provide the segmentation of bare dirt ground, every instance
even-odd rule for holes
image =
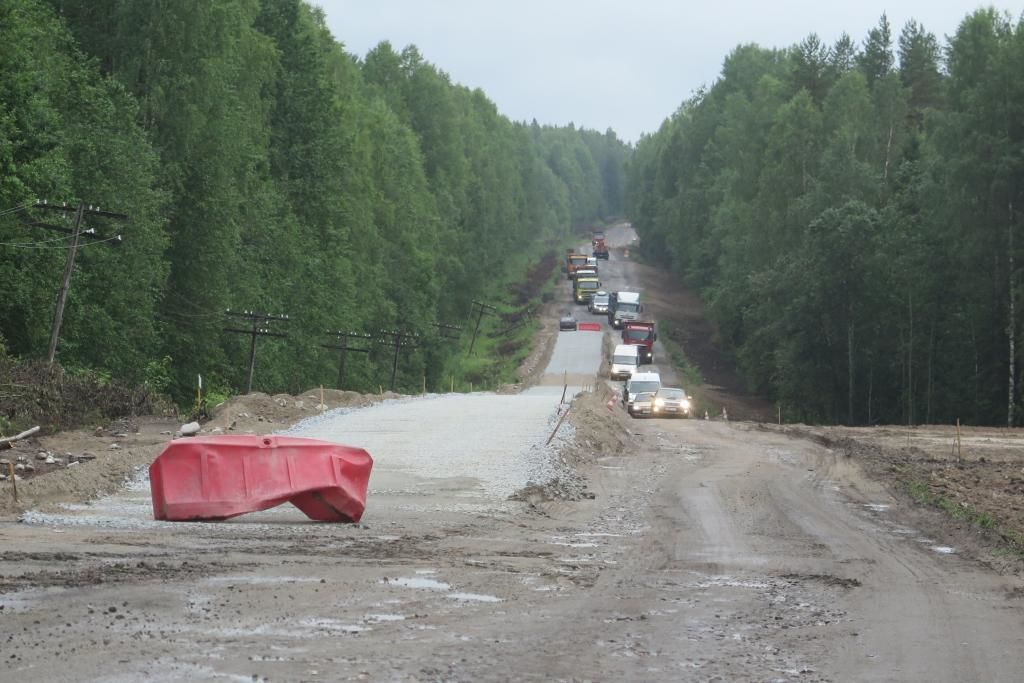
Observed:
[[[766,408],[730,377],[709,325],[688,327],[684,350],[713,387],[693,387],[710,406],[727,405],[733,420],[631,420],[614,401],[614,385],[599,380],[600,357],[591,358],[593,389],[576,394],[562,428],[557,386],[548,386],[566,349],[598,349],[583,333],[558,333],[556,303],[536,351],[523,366],[520,396],[377,397],[327,392],[323,400],[346,422],[318,418],[319,391],[297,397],[253,395],[229,402],[204,429],[266,434],[308,417],[310,426],[380,443],[368,512],[360,525],[314,525],[281,508],[223,524],[167,524],[147,518],[148,488],[139,480],[123,485],[137,467],[146,465],[178,425],[155,419],[25,444],[22,455],[38,460],[38,453],[96,455],[19,482],[20,505],[9,504],[10,482],[0,482],[0,609],[0,680],[67,681],[333,681],[638,680],[665,681],[1024,681],[1024,584],[1011,535],[1018,532],[1023,459],[1017,430],[964,430],[958,464],[949,427],[824,429],[735,419]],[[503,485],[516,479],[501,456],[514,430],[556,435],[552,450],[522,450],[548,459],[563,481],[525,487],[510,497],[485,493],[496,476]],[[607,232],[617,245],[601,279],[665,292],[665,277],[624,257],[631,230],[622,225]],[[661,295],[648,297],[651,312],[684,321],[700,316],[698,300]],[[552,396],[547,420],[533,426],[516,399],[535,407]],[[476,445],[459,443],[460,432],[485,435]],[[679,380],[655,347],[663,376]],[[462,423],[451,410],[475,402]],[[388,440],[403,444],[389,460]],[[430,449],[415,453],[418,434]]]

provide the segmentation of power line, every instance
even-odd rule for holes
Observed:
[[[62,242],[66,241],[67,237],[58,237],[48,240],[42,240],[34,242],[6,242],[0,243],[0,246],[25,247],[31,247],[36,245],[51,244],[58,241]]]
[[[33,205],[31,203],[3,210],[0,210],[0,217],[19,212],[27,209],[32,207]]]
[[[472,355],[482,318],[485,312],[493,314],[496,310],[496,307],[476,300],[472,300],[473,307],[479,307],[479,309],[471,343],[468,354]],[[490,309],[486,311],[485,309]]]
[[[60,249],[62,250],[68,248],[65,246],[34,246],[34,245],[61,240],[65,240],[68,238],[54,238],[56,239],[34,243],[0,243],[0,246],[9,246],[17,248],[24,248],[40,250]],[[114,241],[119,242],[123,241],[121,234],[116,236],[100,239],[92,242],[77,244],[77,250],[85,247]]]
[[[391,391],[394,391],[396,379],[399,356],[401,349],[405,348],[411,350],[417,349],[417,342],[420,337],[416,334],[402,331],[390,330],[381,330],[378,342],[383,345],[394,347],[395,351],[393,361],[390,386]]]
[[[243,329],[227,327],[222,328],[225,332],[251,335],[249,370],[248,369],[247,393],[251,393],[254,373],[256,344],[257,337],[266,336],[285,338],[289,337],[287,333],[274,331],[260,325],[266,325],[273,321],[289,321],[289,315],[261,313],[253,311],[233,311],[228,309],[223,313],[230,318],[234,318],[251,323],[251,329]]]
[[[121,241],[120,234],[110,238],[100,238],[91,228],[85,231],[82,230],[82,221],[86,215],[118,220],[128,220],[127,214],[101,211],[98,206],[88,205],[80,201],[75,208],[64,203],[60,206],[51,205],[44,201],[32,204],[32,208],[68,213],[74,212],[73,224],[71,228],[36,222],[32,226],[64,232],[69,232],[71,236],[61,286],[58,294],[47,355],[47,363],[52,365],[56,352],[72,273],[81,235],[85,234],[96,239],[95,243],[110,242],[114,240]],[[57,247],[35,247],[43,249]]]
[[[372,335],[361,333],[336,331],[334,332],[326,332],[325,334],[335,337],[336,344],[320,344],[321,347],[340,351],[338,381],[338,389],[343,389],[343,385],[345,372],[347,352],[370,353],[371,347],[363,348],[360,346],[350,346],[348,340],[362,340],[370,344],[375,339]]]

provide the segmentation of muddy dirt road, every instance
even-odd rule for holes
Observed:
[[[0,681],[336,681],[644,680],[649,681],[1016,681],[1024,679],[1024,582],[972,562],[945,538],[927,535],[907,520],[899,503],[840,452],[741,422],[633,420],[607,405],[612,389],[599,378],[601,333],[559,333],[543,382],[521,394],[428,396],[333,412],[299,424],[290,433],[336,439],[368,448],[376,460],[367,512],[360,526],[306,523],[297,511],[281,508],[225,523],[175,524],[152,522],[146,481],[137,479],[114,495],[90,503],[35,510],[0,526]],[[544,444],[558,420],[561,378],[570,375],[575,387],[595,383],[597,389],[576,394],[571,413],[549,447]],[[638,276],[619,247],[601,270],[607,285],[617,286]],[[629,243],[628,228],[608,231],[614,245]]]

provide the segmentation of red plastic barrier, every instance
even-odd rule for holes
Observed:
[[[313,439],[277,436],[239,436],[188,437],[172,441],[149,467],[154,519],[176,521],[201,520],[221,520],[291,502],[310,518],[319,521],[358,522],[364,512],[372,459],[365,450]]]
[[[581,331],[601,331],[601,324],[594,322],[582,322],[578,324],[577,329]]]

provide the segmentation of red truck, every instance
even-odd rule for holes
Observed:
[[[605,236],[603,232],[594,232],[592,235],[592,254],[595,258],[608,260],[609,256],[609,251],[605,240]]]
[[[657,338],[654,321],[631,321],[623,324],[622,343],[639,346],[640,365],[653,363],[653,345]]]

